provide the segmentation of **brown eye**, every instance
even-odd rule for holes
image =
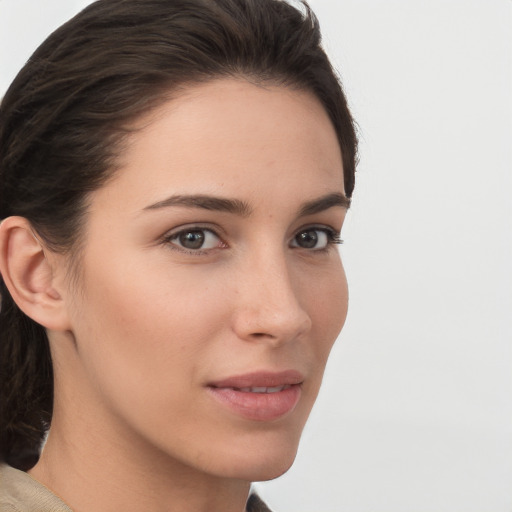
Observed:
[[[204,231],[200,230],[193,231],[183,232],[179,234],[178,239],[181,246],[188,249],[200,249],[203,245],[206,237]]]
[[[335,232],[326,228],[310,228],[298,232],[292,240],[291,245],[293,247],[312,250],[320,250],[325,249],[332,243],[341,243],[341,241]]]
[[[214,232],[208,229],[200,229],[185,229],[175,234],[168,238],[168,242],[182,249],[190,251],[196,251],[212,249],[222,246],[222,241]]]
[[[310,230],[299,233],[297,236],[296,234],[295,240],[298,246],[303,248],[312,249],[316,247],[319,238],[318,234],[316,230]]]

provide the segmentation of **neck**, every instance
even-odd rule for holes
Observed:
[[[77,450],[76,444],[62,443],[56,432],[52,432],[38,464],[29,473],[54,492],[76,512],[86,512],[92,510],[96,512],[110,512],[117,509],[126,512],[145,510],[153,512],[165,512],[186,510],[190,512],[244,512],[250,484],[239,480],[217,478],[206,475],[200,475],[174,461],[163,463],[157,459],[150,468],[146,461],[137,463],[127,457],[103,456],[100,445],[88,450],[87,454]]]
[[[72,400],[77,405],[74,416],[69,414],[70,402],[66,400],[66,416],[61,415],[60,399],[56,397],[51,431],[39,461],[29,474],[55,493],[76,512],[110,512],[117,509],[126,512],[137,512],[144,510],[155,512],[187,511],[192,512],[244,512],[251,482],[230,478],[222,478],[188,466],[140,440],[136,434],[120,430],[119,426],[101,424],[95,415],[88,413],[83,400]],[[102,425],[101,431],[97,425]]]

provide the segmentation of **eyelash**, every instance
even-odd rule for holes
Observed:
[[[329,245],[331,244],[338,245],[342,245],[345,241],[340,237],[341,233],[331,228],[327,228],[323,227],[321,228],[317,228],[313,227],[313,229],[317,229],[322,230],[327,234],[329,241]]]
[[[162,243],[169,246],[173,250],[196,256],[206,255],[211,251],[218,248],[227,248],[228,246],[217,232],[209,227],[198,225],[194,225],[166,235],[162,238]],[[218,247],[203,249],[189,249],[185,247],[177,245],[174,241],[178,239],[182,235],[193,232],[205,232],[213,234],[220,242]],[[307,251],[320,253],[328,251],[334,245],[340,245],[345,242],[340,238],[340,233],[334,229],[326,226],[317,226],[313,225],[300,228],[295,234],[292,239],[293,242],[299,234],[311,231],[323,232],[327,237],[327,243],[325,247],[318,249],[301,248]],[[293,248],[301,249],[300,245]]]
[[[292,243],[296,240],[298,236],[302,233],[312,232],[312,231],[324,233],[326,235],[327,239],[325,247],[314,249],[315,248],[308,249],[312,252],[324,252],[329,250],[333,245],[337,244],[339,245],[343,243],[343,241],[340,237],[340,233],[333,229],[326,226],[314,226],[307,226],[299,229],[295,234],[292,239]],[[309,250],[305,247],[295,246],[291,246],[300,249]]]
[[[225,248],[229,246],[223,241],[221,236],[213,229],[209,227],[198,225],[193,225],[168,234],[163,237],[162,243],[168,246],[173,250],[183,253],[196,256],[206,255],[215,248],[203,249],[198,249],[194,250],[185,248],[174,243],[181,235],[194,232],[205,232],[210,233],[217,237],[221,243],[218,248]]]

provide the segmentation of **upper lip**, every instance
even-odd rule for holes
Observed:
[[[231,376],[221,380],[209,383],[209,387],[222,388],[238,388],[261,387],[275,387],[280,386],[301,384],[304,380],[304,376],[299,371],[293,370],[287,370],[278,372],[268,371],[259,371],[241,375]]]

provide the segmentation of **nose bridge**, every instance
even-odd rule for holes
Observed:
[[[240,337],[247,339],[263,338],[279,342],[284,342],[295,338],[311,328],[311,319],[301,303],[301,297],[294,285],[286,252],[283,248],[267,247],[253,254],[248,260],[243,272],[244,277],[237,309],[236,327]]]

